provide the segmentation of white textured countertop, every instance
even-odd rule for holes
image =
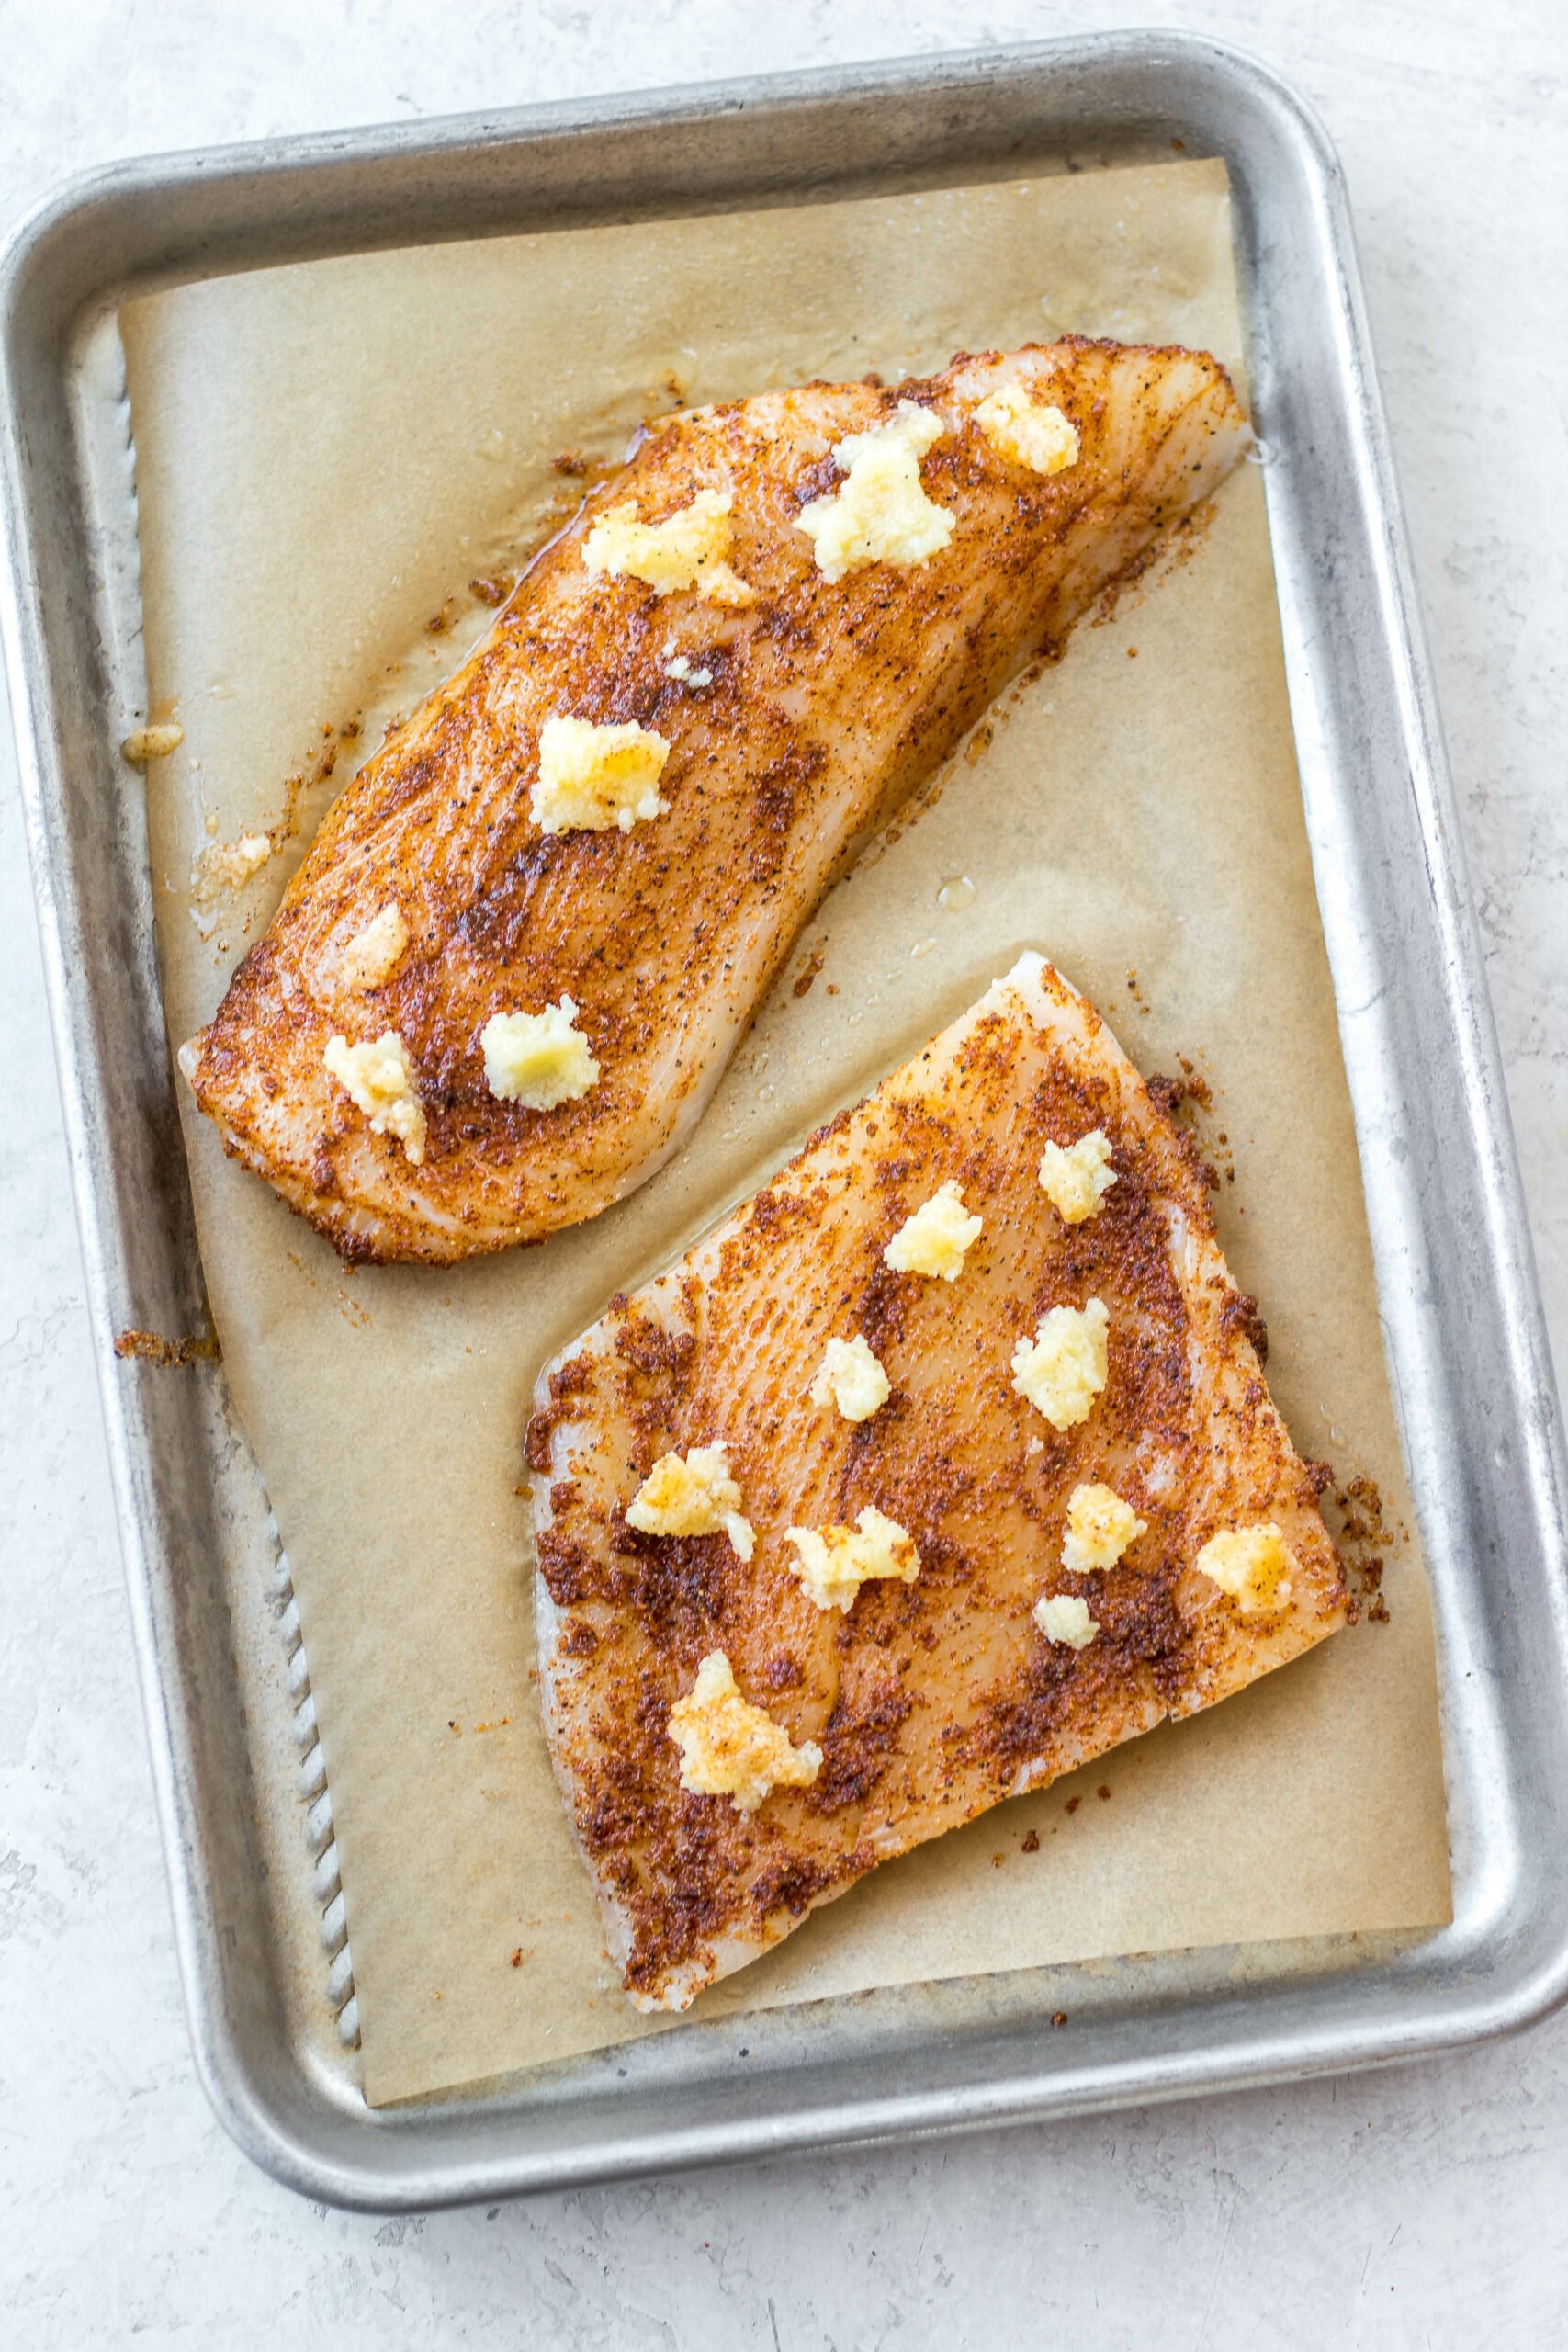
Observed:
[[[0,1146],[1,1494],[8,1518],[0,1639],[0,2291],[18,2347],[109,2346],[1544,2346],[1568,2340],[1568,2014],[1515,2041],[1393,2073],[884,2153],[824,2158],[386,2223],[311,2208],[256,2174],[220,2133],[195,2081],[181,2010],[128,1629],[7,728],[0,725],[0,1024],[8,1084]],[[1559,1364],[1568,1358],[1568,806],[1563,778],[1568,458],[1561,246],[1568,209],[1568,31],[1559,0],[1274,0],[1171,6],[1146,12],[1253,48],[1316,101],[1346,161]],[[0,2],[0,226],[65,174],[118,155],[271,133],[1138,22],[1136,6],[820,0],[764,9],[739,0],[431,6],[402,0]]]

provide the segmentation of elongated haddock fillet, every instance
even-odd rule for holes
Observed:
[[[181,1068],[228,1145],[351,1258],[447,1261],[534,1238],[595,1215],[652,1174],[692,1130],[753,1009],[824,890],[861,843],[938,764],[997,692],[1216,485],[1247,445],[1247,428],[1225,370],[1208,355],[1075,340],[955,361],[942,375],[897,386],[817,384],[664,419],[529,569],[485,641],[345,788],[210,1025],[181,1051]]]
[[[914,1060],[821,1130],[768,1186],[672,1269],[611,1310],[541,1376],[527,1442],[536,1535],[540,1679],[550,1751],[627,1991],[639,2009],[684,2007],[702,1986],[751,1961],[877,1864],[1154,1726],[1218,1702],[1345,1624],[1352,1607],[1317,1506],[1320,1476],[1298,1457],[1264,1384],[1254,1302],[1239,1295],[1218,1249],[1198,1154],[1089,1003],[1032,953]]]

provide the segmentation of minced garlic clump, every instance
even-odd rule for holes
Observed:
[[[338,969],[344,985],[356,992],[382,986],[394,973],[406,953],[411,934],[401,910],[395,902],[388,902],[365,927],[346,943],[338,959]]]
[[[538,1013],[513,1012],[493,1014],[480,1033],[487,1084],[493,1097],[540,1112],[581,1097],[597,1082],[600,1069],[585,1037],[574,1025],[579,1008],[570,995]]]
[[[1087,1603],[1077,1596],[1051,1596],[1038,1600],[1032,1613],[1036,1624],[1048,1642],[1078,1649],[1087,1647],[1100,1631],[1099,1623],[1090,1616]]]
[[[1081,1308],[1054,1306],[1040,1322],[1034,1340],[1020,1340],[1012,1354],[1013,1389],[1033,1405],[1059,1431],[1085,1421],[1108,1378],[1108,1309],[1097,1296]]]
[[[631,576],[653,587],[659,594],[694,588],[705,600],[724,605],[743,606],[755,602],[755,592],[733,571],[728,560],[732,542],[732,491],[704,490],[685,508],[653,525],[639,521],[635,502],[623,502],[608,509],[588,534],[582,548],[583,565],[592,575]]]
[[[645,1534],[686,1537],[725,1532],[740,1560],[750,1562],[754,1552],[754,1532],[741,1511],[742,1493],[730,1474],[724,1446],[691,1447],[684,1457],[673,1451],[658,1459],[625,1514],[627,1525]]]
[[[1053,475],[1075,464],[1080,453],[1080,440],[1077,429],[1059,406],[1036,401],[1022,384],[1016,381],[999,387],[980,402],[975,413],[976,422],[987,437],[1010,459],[1041,474]]]
[[[818,568],[830,584],[852,571],[878,561],[902,566],[922,563],[948,544],[954,528],[954,515],[928,497],[920,481],[919,458],[948,430],[942,419],[931,410],[904,400],[891,422],[841,440],[832,453],[847,477],[840,489],[806,505],[796,518],[797,526],[812,538]]]
[[[624,831],[668,811],[656,788],[671,749],[665,738],[635,723],[602,726],[580,718],[556,717],[545,721],[539,735],[539,772],[531,795],[531,813],[545,833],[617,827]]]
[[[1078,1484],[1069,1498],[1061,1557],[1064,1567],[1071,1574],[1085,1574],[1114,1566],[1133,1542],[1147,1532],[1146,1522],[1111,1488],[1101,1484]]]
[[[809,1786],[816,1779],[822,1762],[822,1749],[811,1740],[794,1747],[785,1731],[761,1708],[745,1700],[737,1687],[727,1654],[716,1650],[702,1659],[692,1690],[671,1709],[668,1732],[682,1750],[681,1786],[692,1794],[729,1796],[739,1813],[751,1815],[776,1786]]]
[[[152,723],[134,729],[123,740],[120,747],[122,755],[131,764],[141,766],[155,759],[170,756],[184,742],[184,728],[177,721]]]
[[[833,1406],[845,1419],[857,1423],[873,1416],[887,1399],[892,1391],[884,1368],[865,1339],[858,1335],[847,1342],[835,1337],[827,1341],[823,1362],[809,1389],[810,1401],[821,1410]]]
[[[964,1255],[982,1230],[982,1218],[964,1210],[961,1187],[956,1180],[949,1180],[901,1226],[883,1251],[885,1263],[895,1272],[913,1272],[953,1283],[963,1270]]]
[[[695,691],[705,688],[713,683],[714,670],[708,665],[694,666],[688,655],[673,654],[662,663],[664,674],[674,682],[688,685]]]
[[[807,1593],[820,1611],[835,1608],[847,1614],[864,1580],[891,1577],[910,1584],[919,1577],[920,1564],[918,1549],[908,1532],[873,1506],[861,1510],[854,1527],[832,1525],[818,1530],[792,1526],[784,1532],[800,1557],[792,1565]]]
[[[272,857],[275,848],[268,834],[243,834],[234,843],[214,843],[202,853],[201,865],[203,880],[223,889],[237,889],[250,880]]]
[[[1102,1130],[1094,1129],[1067,1148],[1048,1142],[1039,1168],[1039,1181],[1043,1190],[1066,1223],[1077,1224],[1099,1212],[1105,1193],[1119,1180],[1110,1165],[1111,1148]]]
[[[1215,1534],[1199,1551],[1194,1565],[1233,1600],[1243,1615],[1277,1615],[1290,1604],[1293,1591],[1289,1572],[1295,1561],[1276,1523],[1265,1522],[1251,1527]]]
[[[427,1121],[417,1090],[412,1061],[399,1033],[389,1029],[378,1039],[351,1046],[342,1034],[328,1039],[323,1057],[326,1071],[344,1088],[359,1110],[366,1114],[373,1133],[389,1135],[400,1142],[409,1161],[417,1166],[423,1160]]]

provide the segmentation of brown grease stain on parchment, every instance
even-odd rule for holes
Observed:
[[[822,1113],[859,1093],[1033,945],[1096,999],[1145,1071],[1200,1057],[1236,1173],[1217,1202],[1222,1242],[1271,1329],[1270,1383],[1302,1450],[1368,1476],[1410,1521],[1382,1357],[1354,1139],[1299,800],[1259,475],[1244,465],[1189,560],[1165,566],[992,716],[985,746],[827,901],[752,1030],[688,1152],[624,1205],[542,1246],[447,1272],[342,1269],[182,1101],[205,1273],[228,1376],[288,1550],[333,1804],[370,2099],[378,2104],[553,2060],[642,2032],[602,1956],[592,1899],[550,1777],[531,1678],[531,1562],[519,1447],[538,1363],[769,1171]],[[148,774],[159,938],[172,1041],[207,1020],[303,846],[294,840],[217,912],[191,877],[207,845],[280,824],[288,778],[320,763],[325,730],[363,717],[364,732],[300,808],[311,819],[382,728],[452,667],[489,609],[463,593],[556,523],[579,482],[551,459],[604,460],[650,410],[812,377],[899,373],[1071,329],[1206,345],[1239,366],[1240,334],[1223,166],[1176,164],[839,205],[450,245],[240,276],[147,299],[127,311],[151,697],[178,710],[186,742]],[[701,2016],[1049,1961],[1439,1923],[1450,1904],[1431,1633],[1423,1569],[1411,1550],[1388,1561],[1389,1623],[1363,1623],[1208,1716],[1166,1730],[874,1874],[758,1965],[702,1998]]]

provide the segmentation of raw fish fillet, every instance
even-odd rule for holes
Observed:
[[[942,375],[897,386],[816,384],[670,417],[648,427],[624,469],[533,562],[485,640],[345,787],[211,1023],[181,1051],[181,1069],[228,1146],[350,1258],[443,1261],[536,1238],[597,1214],[649,1177],[691,1133],[753,1010],[827,887],[1031,658],[1057,650],[1074,620],[1219,482],[1248,444],[1247,427],[1225,370],[1208,355],[1071,339],[1010,355],[961,356]],[[901,402],[935,413],[942,434],[919,458],[919,486],[953,521],[947,542],[917,561],[872,560],[830,579],[800,513],[844,489],[837,444],[899,419]],[[561,717],[656,732],[671,750],[626,829],[547,831],[532,808],[544,727]],[[703,492],[730,502],[728,566],[753,601],[590,570],[588,535],[618,505],[649,524],[685,512]],[[544,1013],[568,1001],[581,1037],[577,1095],[537,1108],[491,1091],[482,1036],[496,1015]],[[1011,384],[1071,422],[1078,454],[1058,471],[1035,471],[976,422],[980,402]],[[343,1053],[392,1037],[411,1093],[390,1114],[348,1087]]]
[[[541,1375],[526,1443],[537,1538],[538,1669],[549,1746],[615,1962],[638,2008],[673,2008],[761,1953],[877,1864],[1152,1727],[1215,1703],[1325,1638],[1353,1612],[1316,1501],[1323,1475],[1299,1459],[1265,1385],[1255,1302],[1238,1294],[1215,1239],[1205,1171],[1156,1082],[1146,1086],[1092,1006],[1032,953],[912,1061],[819,1131],[770,1184],[668,1272],[611,1309]],[[821,1762],[807,1786],[778,1785],[749,1812],[724,1793],[693,1793],[670,1719],[718,1654],[742,1699]],[[626,1514],[657,1460],[719,1448],[754,1547],[746,1560],[728,1532],[678,1536],[639,1532]],[[851,1527],[869,1510],[912,1538],[919,1558],[862,1584],[847,1609],[817,1605],[787,1531]],[[1085,1317],[1093,1299],[1105,1307],[1105,1382],[1078,1419],[1060,1428],[1019,1384],[1056,1310]],[[889,1268],[891,1238],[950,1182],[979,1226],[953,1277]],[[1066,1567],[1068,1508],[1078,1489],[1107,1491],[1142,1528],[1112,1566]],[[865,1419],[845,1419],[817,1379],[830,1340],[870,1347],[890,1392]],[[1040,1169],[1098,1135],[1111,1182],[1046,1195]],[[1235,1589],[1235,1547],[1260,1532],[1288,1577]]]

